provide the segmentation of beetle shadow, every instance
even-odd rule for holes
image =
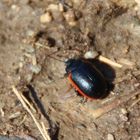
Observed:
[[[116,77],[116,75],[115,71],[111,66],[106,63],[102,62],[97,59],[87,59],[87,61],[93,64],[103,75],[107,83],[107,90],[106,94],[102,97],[102,99],[108,96],[113,89],[114,89],[114,85],[113,82]]]
[[[52,128],[48,130],[50,131],[48,131],[50,135],[53,140],[58,140],[59,128],[56,124],[55,125],[53,121],[52,121],[47,113],[43,104],[38,96],[38,95],[34,87],[30,84],[27,85],[28,91],[28,93],[29,91],[33,99],[41,113],[45,118],[47,120],[49,124],[49,127]],[[30,94],[26,94],[26,98],[30,101],[32,100],[29,95]]]

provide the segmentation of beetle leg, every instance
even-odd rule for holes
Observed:
[[[87,99],[88,98],[84,97],[81,99],[81,103],[84,104],[87,102]]]
[[[67,85],[69,86],[66,92],[66,93],[71,92],[69,91],[73,88],[71,84]]]

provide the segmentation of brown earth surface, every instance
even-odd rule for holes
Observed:
[[[140,4],[138,0],[90,0],[33,0],[1,0],[0,3],[0,116],[0,135],[21,136],[26,135],[31,136],[38,140],[43,139],[36,126],[30,116],[25,110],[11,89],[12,85],[16,86],[18,90],[22,92],[25,96],[38,111],[34,114],[38,120],[44,122],[52,140],[140,140],[140,101],[140,96],[138,95],[132,98],[120,106],[96,119],[93,116],[90,110],[119,97],[139,90],[140,70],[140,59]],[[104,100],[89,101],[85,102],[81,96],[78,96],[74,89],[69,90],[69,84],[64,76],[65,72],[65,64],[62,62],[69,58],[74,58],[83,57],[86,52],[95,50],[104,56],[115,62],[122,64],[123,68],[116,68],[109,66],[106,73],[101,67],[102,72],[107,74],[106,77],[114,86],[108,96]],[[49,13],[47,18],[40,16]],[[82,108],[88,108],[87,110]]]

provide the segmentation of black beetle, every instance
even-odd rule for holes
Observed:
[[[88,61],[84,59],[70,59],[64,63],[66,63],[66,72],[68,75],[68,79],[73,87],[83,96],[89,99],[100,99],[104,97],[107,91],[107,82],[104,77],[102,73],[91,63]]]

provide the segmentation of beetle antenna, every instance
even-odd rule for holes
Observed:
[[[65,63],[65,61],[57,58],[50,55],[48,55],[46,56],[54,59],[60,62]]]

